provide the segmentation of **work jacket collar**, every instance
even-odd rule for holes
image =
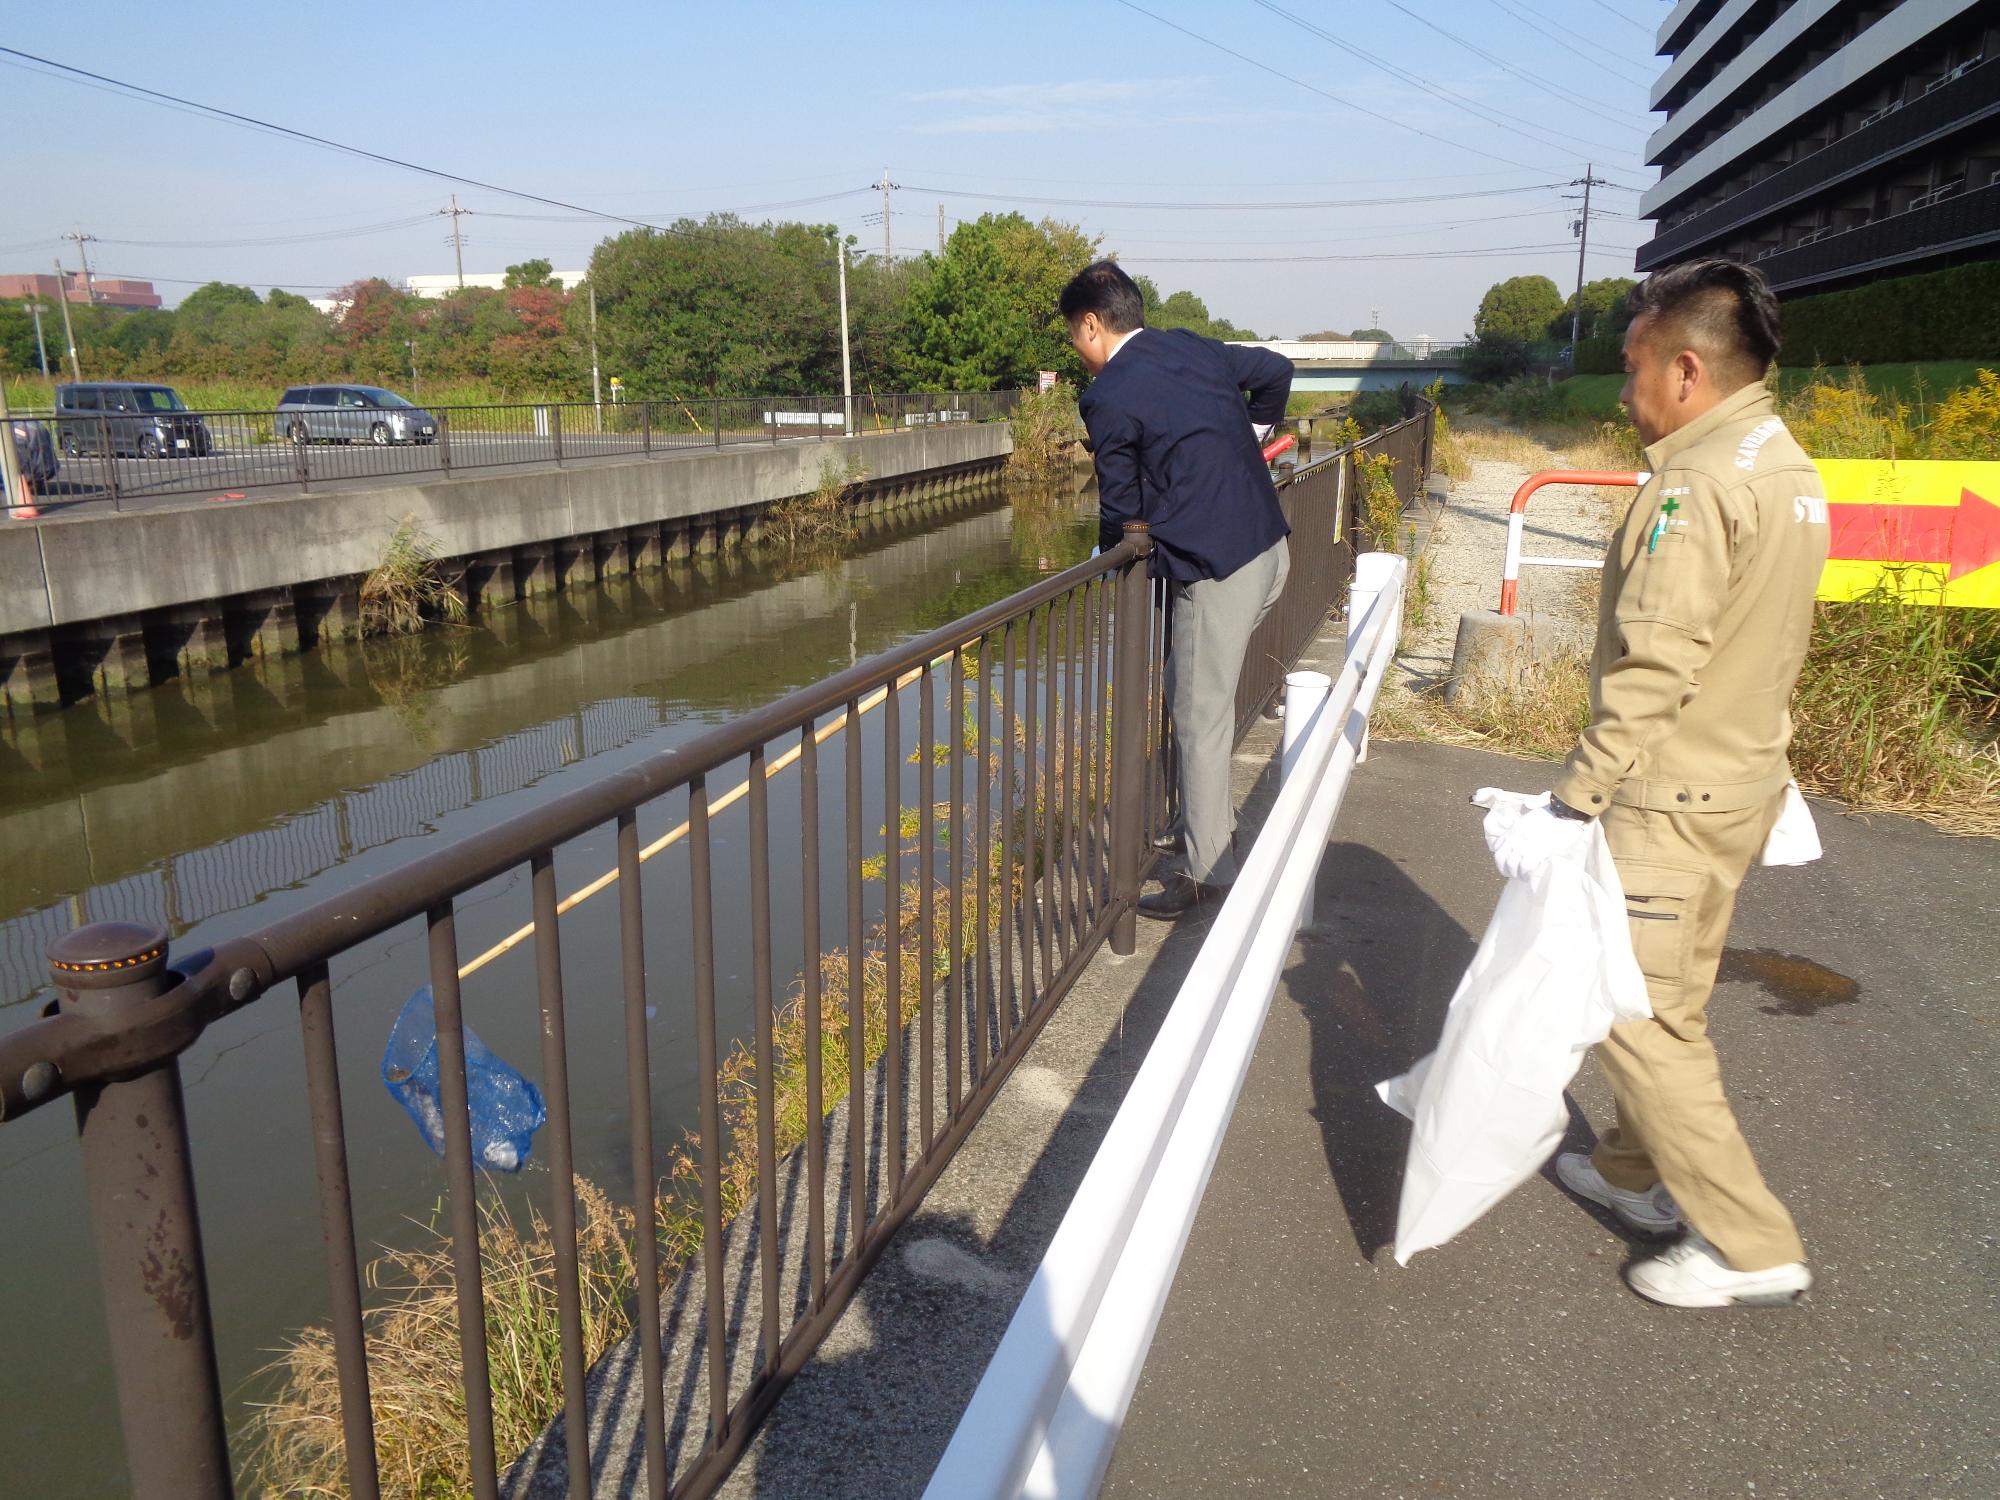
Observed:
[[[1644,449],[1651,473],[1660,473],[1679,455],[1727,424],[1744,419],[1768,416],[1774,413],[1774,399],[1760,380],[1749,384],[1721,400],[1716,406],[1693,421]]]

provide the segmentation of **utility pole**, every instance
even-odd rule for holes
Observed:
[[[94,282],[88,261],[85,246],[91,242],[95,242],[95,236],[79,231],[74,231],[62,237],[77,244],[86,294],[86,302],[94,304],[96,300]]]
[[[34,326],[38,355],[42,375],[45,380],[51,376],[43,333],[42,319],[39,296],[35,296],[28,301]]]
[[[587,283],[589,315],[593,401],[596,430],[602,432],[602,422],[600,379],[597,337],[597,309],[594,286]]]
[[[945,207],[941,201],[938,205],[938,251],[940,256],[944,255],[946,248]]]
[[[448,207],[439,211],[441,216],[449,216],[452,221],[451,241],[455,254],[458,289],[463,290],[465,284],[463,266],[462,248],[461,217],[473,211],[459,207],[454,192]]]
[[[80,382],[81,378],[77,347],[69,307],[70,301],[66,276],[59,259],[54,262],[62,309],[65,334],[73,380]]]
[[[413,402],[419,400],[418,375],[416,360],[416,342],[414,338],[404,340],[409,351],[411,384],[411,398]]]
[[[892,192],[897,185],[892,182],[888,168],[885,166],[881,180],[876,186],[881,190],[883,197],[884,256],[885,262],[893,261],[893,246],[891,226],[892,212]]]
[[[1576,346],[1580,342],[1581,298],[1584,283],[1590,211],[1591,188],[1595,185],[1605,185],[1606,180],[1594,178],[1594,163],[1587,163],[1585,178],[1571,182],[1570,186],[1583,186],[1583,193],[1581,217],[1572,223],[1572,231],[1580,237],[1575,301],[1572,320],[1571,359],[1574,363]]]
[[[852,381],[847,296],[847,247],[845,238],[837,235],[838,243],[839,287],[843,389],[844,434],[850,436],[854,434]]]

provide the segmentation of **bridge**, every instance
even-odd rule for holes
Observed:
[[[1295,369],[1294,392],[1353,392],[1396,389],[1404,384],[1419,389],[1441,379],[1446,384],[1470,383],[1461,366],[1465,344],[1420,338],[1396,343],[1344,340],[1253,340],[1255,346],[1272,350],[1291,360]]]
[[[1140,931],[1131,909],[1167,804],[1154,747],[1163,666],[1145,535],[607,779],[209,950],[182,954],[139,924],[88,926],[50,945],[60,1004],[0,1040],[0,1130],[76,1093],[134,1495],[220,1496],[256,1418],[225,1403],[209,1332],[230,1290],[189,1272],[164,1300],[150,1267],[203,1263],[177,1057],[191,1036],[236,1014],[268,1016],[303,1053],[324,1291],[315,1301],[339,1396],[312,1419],[338,1488],[380,1493],[378,1443],[341,1078],[375,1062],[334,1046],[335,1017],[427,977],[439,1028],[445,1213],[463,1305],[480,1307],[480,1204],[461,1017],[518,1011],[539,1043],[549,1118],[521,1193],[549,1217],[561,1360],[547,1371],[547,1425],[518,1453],[495,1441],[485,1318],[458,1318],[464,1464],[438,1487],[478,1495],[805,1495],[1564,1494],[1733,1493],[1978,1495],[1993,1488],[1992,1281],[1983,1189],[1992,1131],[1992,850],[1911,824],[1823,821],[1830,860],[1748,886],[1715,1015],[1748,1128],[1803,1220],[1823,1280],[1802,1313],[1705,1316],[1655,1310],[1617,1287],[1629,1241],[1546,1183],[1530,1183],[1459,1240],[1399,1271],[1384,1256],[1405,1135],[1369,1089],[1426,1050],[1496,888],[1464,795],[1479,783],[1534,786],[1538,768],[1466,750],[1361,742],[1399,601],[1401,563],[1376,556],[1350,600],[1356,457],[1387,452],[1406,501],[1421,480],[1428,429],[1421,417],[1289,477],[1295,584],[1254,645],[1238,711],[1248,861],[1237,894],[1209,924]],[[673,1238],[635,1237],[632,1327],[587,1361],[571,1191],[576,1143],[610,1113],[631,1144],[618,1194],[646,1210],[670,1182]],[[512,889],[531,941],[468,984],[460,931]],[[699,1140],[671,1161],[656,1147],[655,1069],[692,1065]],[[628,1103],[570,1099],[571,1045],[594,1028],[630,1072]],[[611,994],[564,992],[576,949],[618,955]],[[685,997],[693,1026],[655,1063],[649,1004]],[[1289,745],[1260,714],[1294,664],[1326,673],[1296,684]],[[774,904],[806,913],[801,944],[773,943]],[[607,866],[604,894],[571,906],[569,877]],[[949,1469],[974,1405],[973,1447],[999,1462]],[[135,1226],[116,1207],[142,1175],[149,1217]],[[1587,1078],[1577,1103],[1605,1118]]]

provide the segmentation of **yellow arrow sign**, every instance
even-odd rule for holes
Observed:
[[[1850,599],[1883,589],[1909,601],[1970,608],[2000,608],[2000,504],[2000,462],[1845,460],[1816,460],[1827,496],[1832,534],[1829,558],[1816,595],[1823,600]]]

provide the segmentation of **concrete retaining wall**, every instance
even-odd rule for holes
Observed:
[[[826,463],[858,463],[866,475],[856,508],[865,512],[927,497],[998,465],[1012,449],[1009,427],[989,422],[853,438],[804,439],[775,445],[494,473],[386,487],[47,520],[0,530],[0,696],[11,707],[50,706],[86,691],[132,688],[191,670],[225,668],[248,657],[285,653],[358,632],[358,582],[379,563],[388,540],[406,517],[462,570],[473,610],[564,587],[573,579],[617,576],[754,539],[765,506],[813,490]]]

